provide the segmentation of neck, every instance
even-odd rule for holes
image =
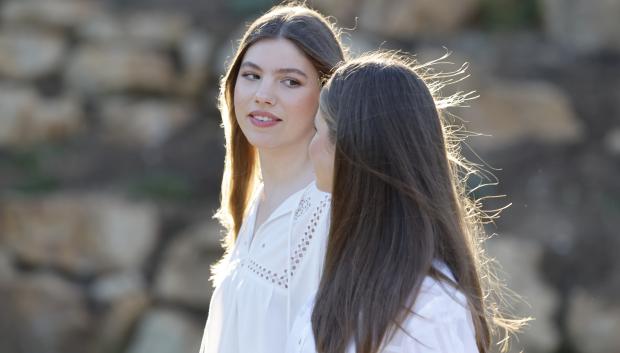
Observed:
[[[307,150],[308,145],[302,145],[301,148],[289,147],[291,148],[267,149],[259,149],[260,166],[264,188],[262,196],[263,201],[278,203],[310,183],[314,178],[311,162]]]

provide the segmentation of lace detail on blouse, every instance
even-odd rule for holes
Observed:
[[[330,196],[326,195],[316,208],[304,232],[304,235],[296,245],[291,258],[291,271],[290,276],[287,268],[280,272],[270,270],[251,259],[246,261],[241,261],[240,266],[246,268],[261,278],[272,283],[277,285],[282,288],[288,289],[289,280],[293,277],[295,271],[301,263],[310,245],[318,227],[319,221],[325,209],[329,204],[330,200]],[[298,217],[304,214],[311,204],[308,196],[304,195],[297,210],[296,211],[294,217]]]
[[[317,229],[318,224],[321,216],[326,207],[328,206],[330,199],[329,195],[326,195],[316,208],[309,223],[304,231],[304,235],[296,246],[292,256],[291,257],[291,277],[294,275],[295,271],[303,259]]]
[[[309,209],[311,204],[309,198],[308,200],[307,193],[303,196],[303,197],[298,207],[295,212],[294,216],[294,220],[296,221]]]
[[[259,264],[253,260],[250,260],[247,266],[248,269],[253,272],[260,277],[266,280],[285,288],[288,288],[287,274],[288,270],[284,268],[283,274],[278,274],[277,272],[269,270]]]

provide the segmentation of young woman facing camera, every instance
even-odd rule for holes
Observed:
[[[432,93],[407,60],[394,54],[373,53],[351,61],[338,68],[322,90],[319,108],[315,121],[317,132],[310,146],[310,155],[315,169],[318,188],[332,193],[331,219],[324,268],[318,292],[300,312],[292,328],[287,347],[287,352],[356,353],[489,352],[493,329],[500,327],[509,331],[517,328],[522,322],[503,319],[490,299],[484,279],[487,274],[479,246],[483,233],[476,204],[468,200],[458,176],[458,168],[467,168],[441,119]]]
[[[212,297],[201,348],[201,353],[283,353],[292,320],[309,295],[318,288],[329,210],[329,195],[318,190],[314,183],[314,175],[308,153],[308,145],[315,132],[313,120],[317,110],[320,89],[337,64],[344,60],[344,54],[335,29],[322,15],[301,5],[277,6],[252,23],[243,37],[221,85],[220,104],[226,136],[226,157],[222,188],[221,205],[217,216],[226,229],[226,254],[214,269],[215,290]]]

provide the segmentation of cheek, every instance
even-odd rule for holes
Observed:
[[[249,93],[250,95],[249,88],[249,87],[241,81],[237,81],[235,85],[233,103],[236,109],[247,100]]]
[[[237,110],[238,111],[240,103],[241,98],[241,94],[239,91],[238,86],[235,86],[233,100],[233,108],[236,114]]]
[[[308,90],[295,95],[295,96],[288,100],[290,103],[290,108],[297,112],[297,116],[301,117],[310,124],[311,122],[313,125],[314,117],[318,108],[319,90]]]
[[[329,169],[333,168],[333,152],[331,152],[330,146],[328,142],[323,136],[319,136],[315,135],[310,144],[309,149],[310,158],[315,166],[322,171],[329,173]]]

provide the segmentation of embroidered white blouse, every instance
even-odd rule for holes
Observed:
[[[294,319],[309,297],[318,287],[324,254],[328,224],[330,201],[329,194],[319,191],[313,183],[287,198],[252,235],[255,224],[258,197],[252,201],[233,248],[217,275],[201,346],[200,353],[284,353],[287,336]]]
[[[424,280],[419,294],[415,302],[413,310],[415,314],[410,314],[402,325],[406,332],[399,328],[390,341],[382,345],[381,353],[478,353],[472,319],[463,294],[459,291],[446,284],[442,284],[428,275]],[[316,353],[315,344],[311,323],[311,317],[314,300],[313,296],[300,311],[294,323],[287,342],[287,353]],[[452,274],[445,264],[435,261],[435,267],[453,279]],[[352,342],[347,349],[347,353],[355,353],[355,346]]]

